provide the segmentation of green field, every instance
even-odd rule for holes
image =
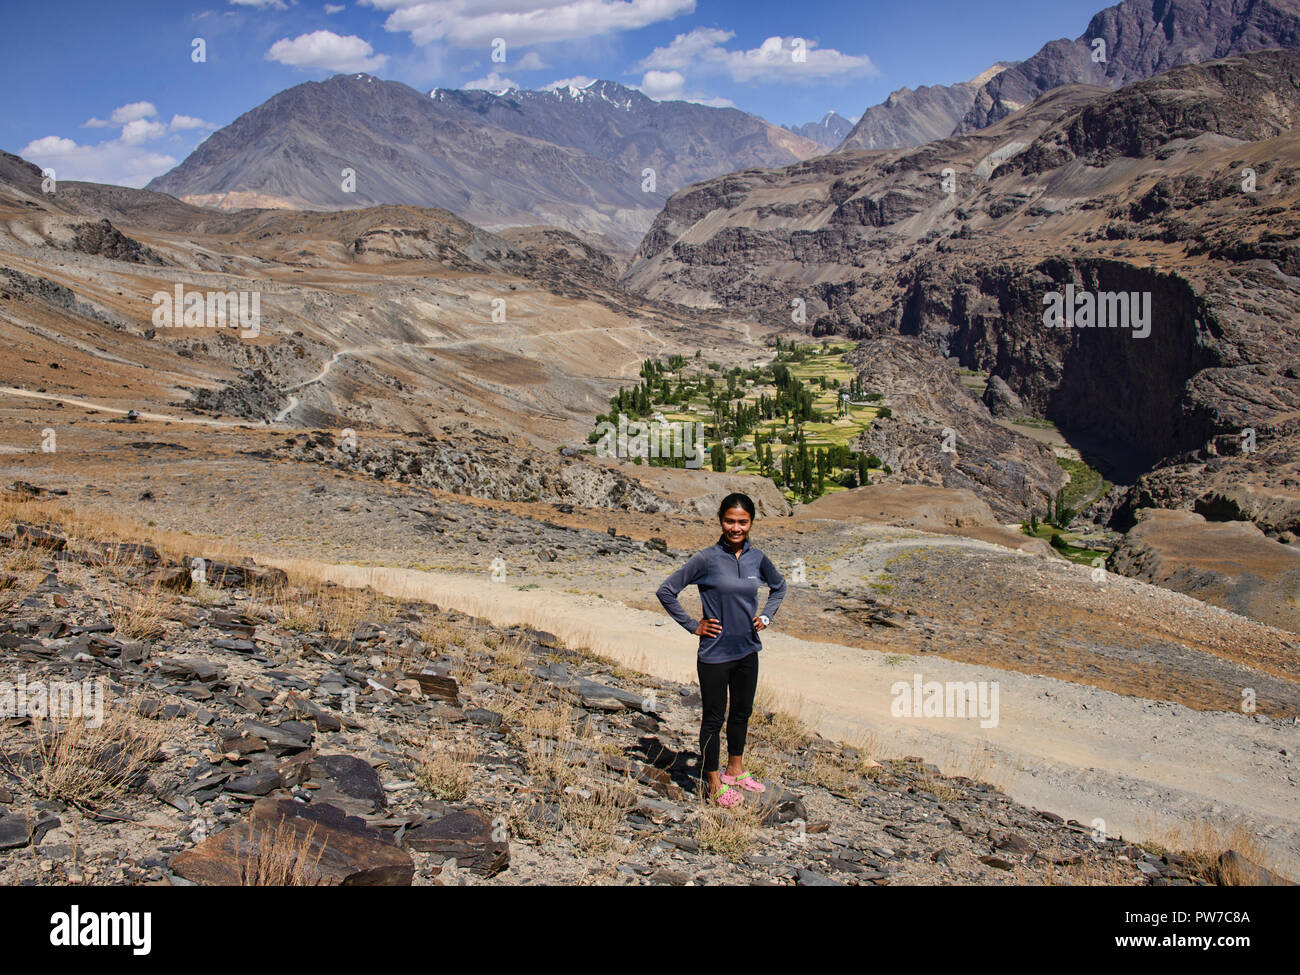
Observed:
[[[1078,510],[1109,491],[1114,486],[1102,477],[1100,473],[1082,461],[1057,457],[1057,462],[1070,477],[1070,481],[1065,485],[1063,499],[1065,504],[1072,509]]]
[[[854,343],[819,343],[778,345],[775,360],[761,367],[723,370],[720,364],[678,356],[642,364],[642,382],[633,389],[622,389],[611,401],[612,410],[596,419],[613,422],[621,411],[629,420],[646,421],[660,415],[667,423],[704,423],[705,442],[712,455],[706,460],[712,468],[772,478],[791,501],[805,501],[861,484],[880,461],[855,452],[850,445],[882,414],[881,393],[865,389],[845,357]],[[648,462],[664,466],[685,466],[673,460],[652,458]]]

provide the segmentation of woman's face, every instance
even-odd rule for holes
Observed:
[[[742,544],[749,533],[753,520],[743,507],[734,507],[725,511],[721,517],[720,522],[724,536],[733,544]]]

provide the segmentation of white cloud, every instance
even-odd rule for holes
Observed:
[[[65,156],[78,148],[77,143],[71,139],[50,135],[30,142],[18,153],[23,157],[34,161],[38,157]]]
[[[469,82],[463,85],[463,89],[474,90],[485,90],[497,92],[509,89],[518,89],[519,85],[510,79],[501,77],[495,72],[490,72],[487,77]]]
[[[175,132],[202,129],[213,129],[217,128],[216,124],[194,117],[174,113],[168,127],[170,131]]]
[[[123,144],[133,146],[140,145],[146,142],[155,140],[167,134],[167,126],[159,122],[148,119],[137,119],[126,124],[122,129],[120,140]]]
[[[158,114],[153,102],[141,101],[115,108],[107,121],[96,118],[90,119],[82,126],[92,128],[121,128],[120,139],[126,145],[136,145],[159,138],[165,134],[200,129],[214,129],[219,127],[200,118],[175,113],[168,124],[154,120]]]
[[[508,43],[531,44],[592,38],[604,34],[633,30],[695,11],[696,0],[362,0],[366,5],[391,12],[384,24],[386,30],[409,33],[415,44],[424,45],[436,41],[445,41],[460,47],[488,46],[496,37],[505,38]]]
[[[327,15],[332,15],[341,12],[346,9],[345,5],[340,4],[338,5],[328,3],[324,5],[324,10]]]
[[[570,88],[584,88],[592,83],[596,80],[584,75],[574,76],[574,77],[557,80],[546,85],[539,90],[545,91]]]
[[[735,32],[721,29],[697,27],[688,33],[677,35],[667,47],[655,48],[642,62],[642,68],[663,68],[667,69],[689,66],[694,59],[708,58],[726,54],[723,44],[735,36]]]
[[[141,188],[150,180],[174,167],[178,163],[174,157],[126,144],[119,140],[110,140],[94,145],[79,145],[73,140],[56,136],[48,136],[29,142],[19,154],[42,167],[54,169],[57,178],[65,180],[80,180]]]
[[[673,100],[690,102],[713,107],[734,107],[734,102],[729,99],[720,97],[711,97],[685,92],[686,79],[679,71],[667,71],[651,70],[644,73],[640,86],[634,86],[650,98],[657,101]]]
[[[640,69],[666,71],[680,70],[725,73],[735,82],[766,81],[810,82],[878,74],[878,70],[867,55],[848,55],[831,48],[820,49],[816,40],[776,36],[768,37],[758,48],[730,50],[724,44],[734,37],[734,32],[715,28],[696,28],[688,33],[678,35],[668,46],[657,48],[640,63]]]
[[[108,121],[91,118],[82,127],[116,127],[157,115],[157,110],[151,102],[145,101],[140,101],[118,107],[112,112]]]
[[[341,36],[326,30],[318,30],[292,39],[284,38],[274,43],[265,55],[265,59],[300,68],[321,68],[343,72],[375,71],[381,69],[388,59],[386,55],[375,55],[370,44],[356,35]]]
[[[168,124],[158,120],[156,107],[151,102],[142,101],[115,108],[107,122],[92,118],[86,125],[93,127],[121,127],[117,138],[90,145],[80,145],[72,139],[52,135],[31,141],[21,151],[21,155],[44,167],[54,168],[58,178],[89,181],[139,187],[177,164],[177,159],[166,153],[146,148],[144,144],[179,133],[218,128],[215,124],[193,116],[174,114]]]
[[[527,71],[542,70],[549,67],[536,52],[530,52],[524,55],[514,67],[518,70]]]
[[[265,8],[269,8],[282,10],[287,9],[287,5],[281,0],[228,0],[231,5],[252,7],[260,9]]]
[[[644,73],[640,88],[649,97],[656,100],[675,99],[680,97],[685,85],[685,77],[679,71],[669,71],[651,70]]]

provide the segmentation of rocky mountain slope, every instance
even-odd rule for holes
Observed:
[[[889,335],[865,341],[849,355],[849,360],[863,377],[887,392],[891,413],[888,419],[877,420],[860,439],[861,448],[877,456],[894,471],[916,483],[971,490],[983,497],[1002,521],[1015,521],[1053,495],[1068,481],[1049,447],[990,422],[987,409],[960,383],[954,370],[922,341],[911,336]]]
[[[775,164],[771,160],[805,159],[819,150],[807,139],[735,108],[717,108],[684,101],[655,101],[639,91],[611,81],[599,80],[581,87],[571,86],[545,90],[514,90],[504,93],[475,90],[434,89],[429,96],[440,109],[457,112],[523,136],[578,149],[630,173],[639,189],[645,167],[655,171],[655,197],[661,197],[701,179],[736,169]]]
[[[669,192],[700,179],[741,168],[784,164],[822,151],[816,144],[745,113],[682,102],[658,102],[613,82],[541,92],[435,90],[427,96],[405,85],[362,74],[305,83],[281,92],[210,136],[176,168],[152,181],[147,188],[206,206],[333,210],[395,203],[444,208],[484,228],[546,224],[609,239],[616,246],[635,245]]]
[[[891,93],[885,101],[868,108],[835,148],[843,150],[865,150],[916,146],[948,137],[974,105],[983,85],[1010,64],[1000,62],[971,80],[951,85],[928,85],[913,89],[905,87]]]
[[[1126,0],[1095,15],[1079,38],[1052,40],[1026,61],[998,66],[970,82],[895,92],[885,103],[869,108],[842,145],[843,149],[900,148],[981,129],[1030,104],[1044,93],[1065,85],[1086,84],[1118,88],[1156,75],[1183,64],[1196,63],[1269,48],[1300,47],[1300,3],[1295,0]]]
[[[657,298],[751,313],[772,324],[790,323],[792,299],[804,299],[809,331],[866,337],[901,332],[1004,382],[1035,415],[1054,421],[1109,477],[1136,486],[1116,517],[1122,526],[1142,504],[1187,508],[1232,496],[1229,507],[1273,536],[1296,529],[1300,486],[1299,402],[1296,264],[1300,142],[1292,128],[1300,101],[1300,54],[1275,50],[1179,69],[1114,92],[1086,86],[1062,87],[988,128],[909,150],[833,154],[779,170],[739,173],[697,185],[670,198],[625,278],[632,288]],[[1125,329],[1050,328],[1045,322],[1045,300],[1076,292],[1123,292],[1149,302],[1149,334],[1133,319]],[[941,415],[934,423],[955,427],[953,416]]]
[[[1124,535],[1111,560],[1113,567],[1124,574],[1188,593],[1292,632],[1300,632],[1300,606],[1293,597],[1300,588],[1300,550],[1293,544],[1279,545],[1246,520],[1209,520],[1195,511],[1140,508],[1136,526]]]

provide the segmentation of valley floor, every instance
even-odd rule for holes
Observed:
[[[957,533],[893,527],[861,519],[807,517],[759,519],[754,538],[786,574],[802,559],[807,582],[792,584],[777,625],[765,638],[763,683],[821,734],[843,741],[876,740],[882,755],[917,755],[947,771],[989,780],[1020,801],[1132,838],[1153,837],[1195,822],[1242,823],[1266,843],[1275,869],[1300,877],[1300,817],[1294,806],[1300,738],[1300,657],[1295,636],[1144,583],[1108,574],[1098,583],[1085,568]],[[326,467],[256,456],[262,432],[169,427],[135,424],[136,446],[82,449],[74,459],[32,452],[4,456],[0,476],[68,490],[67,503],[160,532],[190,534],[214,555],[237,551],[326,578],[461,609],[500,624],[528,623],[661,679],[693,681],[693,639],[666,619],[653,590],[690,553],[715,541],[709,518],[480,500],[376,480]],[[897,718],[891,714],[892,686],[925,680],[997,682],[1000,712],[997,727],[981,728],[978,719]],[[1255,697],[1256,713],[1241,713],[1245,689]],[[971,532],[1006,541],[996,530]],[[647,543],[661,538],[667,553]]]

